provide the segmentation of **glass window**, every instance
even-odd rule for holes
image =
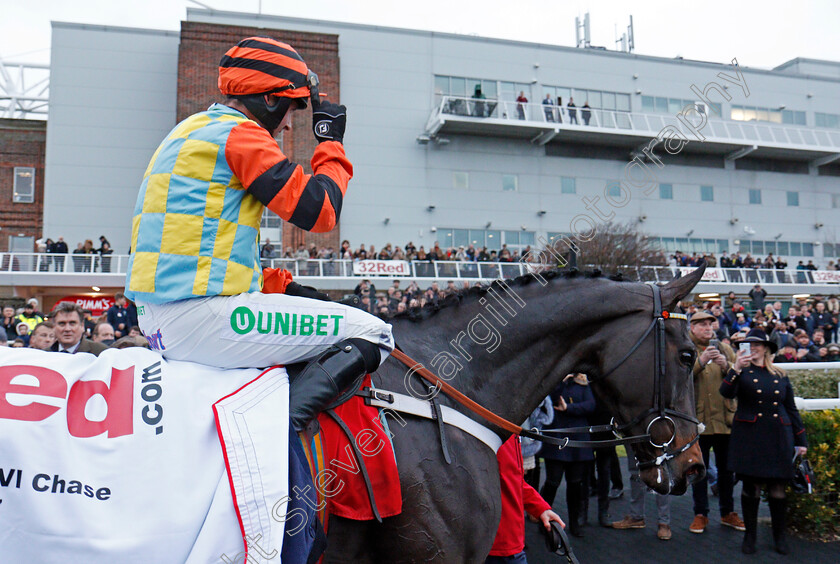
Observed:
[[[630,111],[630,96],[627,94],[616,94],[616,109],[620,111]]]
[[[787,191],[787,205],[790,206],[795,206],[793,207],[799,206],[799,193],[795,191]]]
[[[779,256],[789,255],[789,246],[788,242],[784,241],[778,241],[777,244],[777,251]]]
[[[504,244],[511,245],[519,245],[519,240],[520,240],[518,231],[503,231],[504,239]]]
[[[711,103],[710,105],[709,103],[710,111],[712,112],[719,117],[722,117],[722,107],[720,103]]]
[[[744,121],[744,113],[742,107],[733,105],[731,109],[730,118],[736,121]]]
[[[452,77],[450,85],[450,94],[454,96],[466,96],[466,79],[457,77]]]
[[[676,99],[668,98],[668,113],[676,115],[682,110],[683,105],[681,99]]]
[[[503,174],[502,177],[502,191],[518,191],[518,175]]]
[[[445,249],[451,247],[453,243],[453,230],[448,228],[440,237],[440,242],[444,250]]]
[[[602,95],[602,108],[609,110],[616,110],[616,95],[613,93],[604,92]]]
[[[655,102],[656,111],[659,112],[664,113],[668,112],[668,99],[664,97],[656,97]]]
[[[720,253],[725,252],[729,252],[729,241],[725,239],[718,239],[718,252]]]
[[[271,211],[267,208],[265,208],[261,217],[260,226],[262,228],[277,228],[281,227],[282,219],[277,215]],[[279,242],[274,242],[277,243],[278,248],[279,246]]]
[[[597,91],[590,91],[588,100],[591,108],[602,108],[602,97],[601,92]]]
[[[642,96],[642,110],[645,112],[651,112],[655,111],[655,101],[654,97],[650,96]]]
[[[453,188],[459,190],[467,190],[469,187],[469,176],[467,172],[455,171],[453,174]]]
[[[753,241],[752,244],[752,253],[758,255],[762,255],[764,252],[764,246],[762,241]]]
[[[749,204],[761,204],[762,202],[761,193],[761,189],[749,189]]]
[[[571,177],[561,177],[561,193],[566,194],[576,194],[576,182],[575,178]]]
[[[714,201],[714,197],[713,186],[705,185],[701,185],[700,187],[701,201]]]
[[[520,234],[520,244],[526,246],[531,246],[535,245],[535,232],[531,231],[522,231]]]
[[[482,90],[484,95],[489,99],[494,99],[498,98],[497,87],[497,81],[482,80]]]
[[[450,81],[449,77],[436,75],[435,78],[435,94],[440,95],[448,95],[450,91],[450,87],[449,85]]]
[[[676,249],[674,250],[678,250],[682,252],[686,252],[689,250],[688,243],[688,238],[676,238]]]
[[[660,199],[673,199],[673,188],[672,184],[666,184],[660,183],[659,187],[660,189]]]
[[[750,246],[750,241],[746,240],[740,240],[738,250],[738,252],[743,254],[752,252],[751,251]]]
[[[501,231],[497,230],[486,230],[486,246],[490,249],[501,249],[502,242],[501,239]]]
[[[795,256],[802,256],[802,247],[800,243],[796,242],[790,242],[790,255]]]
[[[481,80],[477,79],[472,79],[468,78],[466,81],[466,92],[468,96],[472,96],[474,94],[476,86],[481,86]],[[483,93],[483,88],[482,91]]]
[[[620,183],[617,181],[609,184],[607,188],[608,193],[609,197],[622,198],[622,193]]]
[[[33,203],[35,192],[35,168],[29,167],[14,167],[13,198],[13,202],[18,203]]]
[[[765,241],[764,244],[764,252],[768,254],[770,253],[777,254],[777,250],[775,249],[777,248],[776,241]]]
[[[468,230],[464,229],[454,229],[450,231],[454,232],[453,233],[452,246],[457,247],[461,245],[468,246],[470,243],[469,238],[469,234]]]
[[[802,242],[802,255],[805,256],[810,256],[808,257],[814,256],[814,251],[813,247],[814,247],[813,243],[804,242],[803,244]]]

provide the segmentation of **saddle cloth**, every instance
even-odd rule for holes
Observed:
[[[350,429],[368,472],[379,514],[383,518],[400,514],[402,501],[398,470],[389,433],[381,422],[378,408],[366,405],[363,398],[354,396],[334,410]],[[322,429],[323,450],[326,469],[334,471],[337,476],[326,495],[328,513],[355,520],[372,520],[374,516],[360,467],[348,438],[336,422],[323,412],[318,419]],[[391,434],[402,432],[402,427],[388,416],[388,424]],[[361,388],[371,387],[371,376],[367,374]]]
[[[288,475],[289,419],[277,415],[288,412],[288,379],[284,369],[221,370],[183,362],[168,362],[147,349],[106,350],[99,356],[49,353],[35,350],[1,348],[0,359],[0,561],[38,563],[203,563],[279,562],[290,498]]]

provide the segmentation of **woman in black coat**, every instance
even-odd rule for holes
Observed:
[[[567,483],[566,487],[569,531],[573,536],[581,537],[580,522],[584,496],[588,493],[583,491],[584,478],[589,464],[594,458],[593,448],[571,448],[559,449],[555,446],[544,445],[540,453],[546,463],[546,480],[540,494],[549,504],[553,504],[556,493],[564,476]],[[554,420],[544,430],[588,426],[587,416],[593,413],[597,407],[585,374],[569,374],[563,381],[550,395],[554,409]],[[586,433],[567,435],[571,440],[590,440]]]
[[[804,427],[795,403],[791,384],[783,371],[773,365],[772,359],[777,347],[761,329],[752,329],[743,342],[750,344],[750,351],[739,350],[736,361],[721,384],[720,392],[725,398],[738,398],[738,406],[732,427],[729,455],[729,470],[735,472],[743,482],[742,509],[746,529],[742,547],[744,553],[751,554],[755,552],[758,507],[762,485],[767,487],[776,552],[783,554],[790,552],[785,537],[785,522],[786,508],[785,487],[794,476],[794,455],[805,455],[807,442]]]

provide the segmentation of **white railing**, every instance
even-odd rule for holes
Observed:
[[[838,382],[838,397],[832,398],[807,399],[796,397],[795,400],[798,410],[815,411],[830,409],[840,409],[840,382]],[[840,370],[840,362],[805,362],[801,363],[777,363],[776,366],[788,372],[797,371],[826,370]]]
[[[558,129],[595,128],[635,134],[653,138],[667,126],[676,126],[690,139],[697,139],[675,115],[646,113],[551,105],[539,103],[522,103],[497,99],[479,99],[455,96],[442,96],[433,110],[432,119],[444,119],[451,116],[471,118],[477,120],[500,120],[510,122],[553,127]],[[736,143],[740,145],[755,145],[807,149],[822,152],[840,152],[840,131],[753,121],[749,122],[725,120],[714,114],[707,114],[708,122],[701,130],[702,135],[712,142]],[[691,124],[699,125],[700,117],[690,111],[686,117]]]
[[[130,255],[118,255],[58,254],[3,252],[0,256],[0,274],[10,273],[125,274]],[[485,280],[516,277],[528,273],[528,263],[510,262],[415,261],[409,262],[409,273],[399,276],[407,278]],[[716,276],[703,281],[730,284],[763,284],[798,285],[821,284],[840,285],[840,271],[813,271],[788,269],[716,268],[707,270],[707,276],[713,272]],[[263,267],[285,268],[295,276],[322,278],[366,277],[372,274],[354,274],[354,260],[274,258],[261,260]],[[680,269],[668,266],[644,266],[639,268],[629,267],[623,269],[625,276],[638,281],[666,283],[674,279]]]

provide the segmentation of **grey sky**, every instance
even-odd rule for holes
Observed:
[[[570,46],[575,45],[574,18],[589,10],[592,21],[592,44],[615,49],[616,25],[619,36],[627,26],[630,13],[635,17],[636,53],[669,57],[680,55],[686,58],[728,63],[735,56],[742,66],[771,68],[797,56],[840,60],[840,2],[828,0],[794,2],[774,0],[755,1],[709,0],[702,2],[536,0],[503,1],[495,0],[474,1],[426,0],[415,2],[376,0],[321,0],[317,2],[277,0],[200,0],[218,10],[256,12],[261,3],[263,13],[470,34]],[[175,30],[186,14],[186,6],[196,6],[184,0],[0,0],[0,56],[16,61],[49,63],[50,20]]]

